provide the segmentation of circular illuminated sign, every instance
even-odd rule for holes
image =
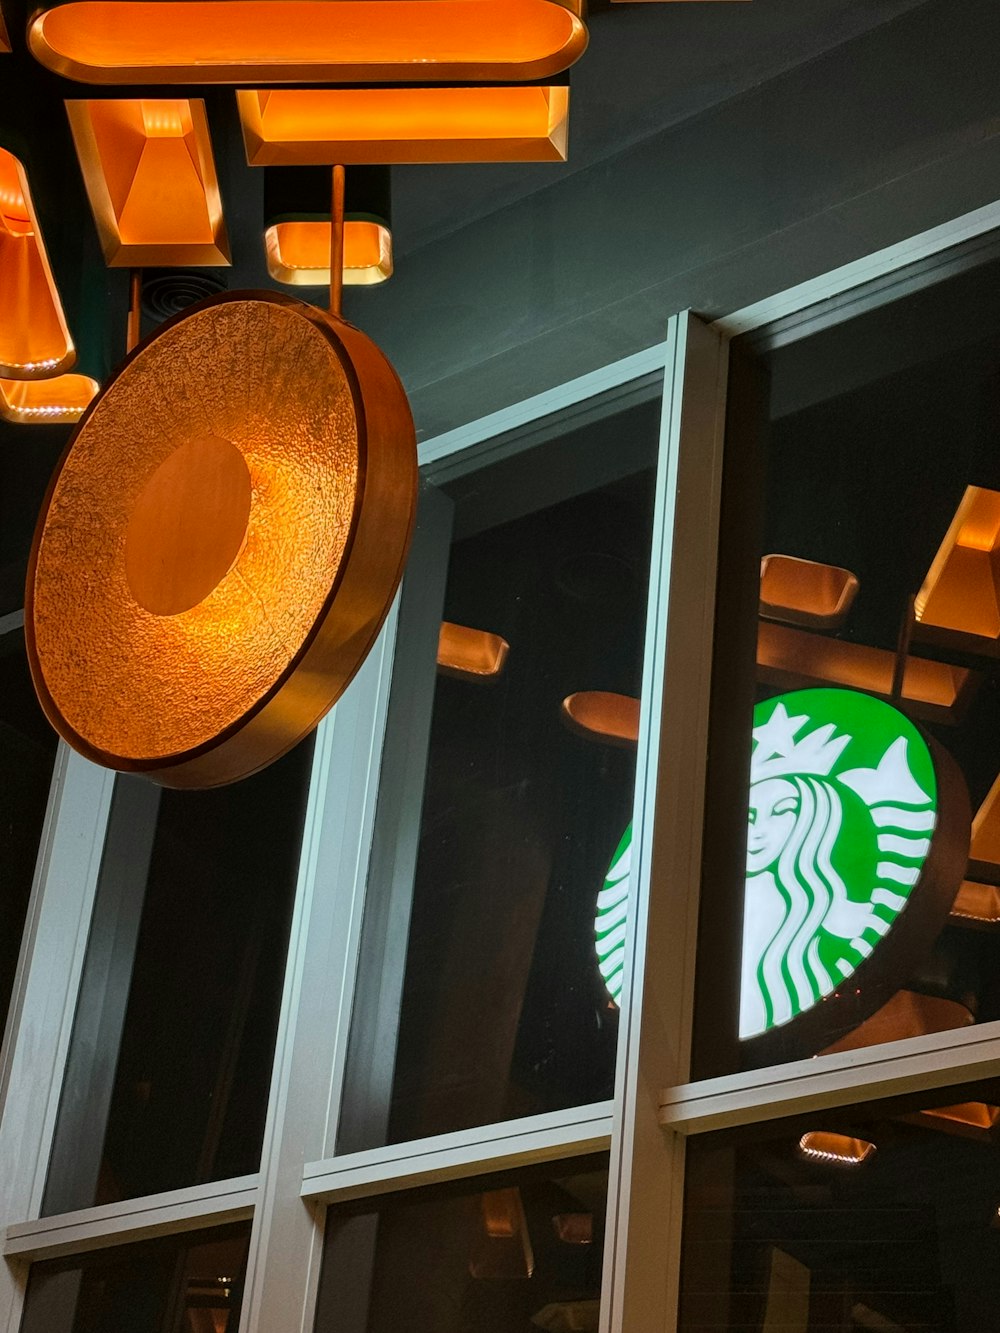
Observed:
[[[68,742],[93,761],[177,787],[213,787],[246,776],[279,757],[313,728],[351,680],[374,641],[400,579],[412,531],[417,481],[414,430],[404,391],[390,364],[369,338],[339,318],[275,292],[249,292],[211,298],[170,321],[135,350],[81,422],[53,478],[36,530],[26,594],[26,638],[36,691],[51,722]]]
[[[750,775],[739,1028],[742,1040],[762,1039],[851,990],[850,1026],[887,1001],[937,935],[964,873],[969,833],[968,797],[954,762],[897,709],[871,696],[839,689],[812,689],[772,698],[754,708]],[[596,925],[598,961],[610,995],[617,1001],[621,986],[632,828],[627,829],[599,895]]]

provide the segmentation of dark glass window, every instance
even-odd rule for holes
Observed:
[[[37,704],[27,667],[22,632],[18,630],[0,635],[0,1034],[4,1028],[16,971],[22,935],[46,809],[57,740]]]
[[[151,1241],[97,1251],[80,1257],[35,1262],[31,1269],[21,1333],[165,1333],[234,1333],[238,1327],[250,1228],[249,1223],[217,1229],[192,1232]]]
[[[405,1193],[352,1209],[329,1210],[315,1333],[448,1333],[532,1333],[536,1330],[597,1330],[608,1175],[606,1154]]]
[[[744,1329],[805,1333],[993,1333],[1000,1299],[1000,1154],[997,1141],[1000,1087],[995,1082],[936,1091],[892,1103],[849,1108],[743,1130],[700,1135],[688,1144],[681,1294],[681,1333]]]
[[[613,1093],[620,973],[607,986],[598,967],[594,930],[598,895],[631,815],[658,428],[658,402],[650,402],[447,485],[455,522],[434,550],[418,543],[405,584],[370,883],[340,1151],[415,1138],[599,1100]],[[413,859],[386,869],[378,850],[390,806],[404,829],[412,811]],[[434,558],[440,564],[440,599],[425,611],[431,622],[420,661],[411,660],[412,605],[427,593]],[[414,713],[398,708],[401,695],[412,698],[420,671],[427,728],[426,759],[416,765]],[[407,904],[381,930],[399,945],[376,956],[365,951],[403,880]],[[368,1034],[374,981],[384,1013],[390,978],[397,978],[397,1004],[377,1039]],[[487,667],[467,664],[462,636],[469,632]],[[598,704],[596,715],[574,711],[583,697]],[[410,787],[400,786],[407,762],[416,770]]]
[[[793,342],[758,350],[757,384],[770,383],[767,419],[754,431],[741,401],[731,402],[728,433],[694,1068],[696,1078],[1000,1019],[1000,756],[1000,451],[996,446],[1000,355],[996,263],[957,275]],[[881,766],[895,775],[884,789],[870,777]],[[838,702],[817,701],[817,691],[838,691]],[[844,712],[845,690],[864,701]],[[965,802],[976,821],[971,848]],[[920,753],[930,752],[933,778]]]
[[[203,792],[162,791],[139,779],[120,777],[116,782],[98,892],[45,1199],[45,1213],[59,1212],[253,1172],[258,1168],[312,752],[311,738],[261,773],[239,784]]]

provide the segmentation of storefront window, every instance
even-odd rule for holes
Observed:
[[[760,352],[759,374],[771,382],[768,439],[735,440],[726,468],[739,469],[751,454],[762,491],[755,521],[732,522],[737,497],[730,492],[723,528],[706,863],[694,1066],[696,1078],[1000,1019],[1000,944],[1000,676],[1000,452],[996,448],[998,344],[990,268],[952,278],[784,346],[779,338]],[[755,508],[752,488],[738,502]]]
[[[238,1327],[249,1238],[249,1223],[101,1250],[76,1258],[38,1262],[32,1266],[21,1333],[137,1333],[234,1333]]]
[[[616,947],[597,901],[631,815],[658,426],[658,401],[639,406],[452,481],[423,504],[454,516],[450,535],[442,522],[436,547],[420,532],[404,589],[363,944],[339,1152],[406,1140],[606,1099],[613,1091],[621,955],[606,961]],[[392,865],[380,857],[381,838],[391,842]],[[412,609],[419,600],[428,624],[419,627]],[[406,764],[414,770],[410,787],[399,790]],[[414,850],[409,864],[399,857],[408,837]],[[425,636],[418,660],[411,657],[418,632]],[[415,760],[421,725],[426,747]],[[386,1012],[380,1038],[371,1029]],[[398,999],[386,1000],[393,978]],[[437,577],[437,601],[427,591]]]
[[[392,1333],[404,1326],[411,1333],[518,1333],[529,1328],[582,1333],[597,1330],[608,1175],[606,1154],[391,1196],[364,1208],[331,1210],[328,1216],[316,1333]]]
[[[204,792],[166,791],[137,778],[117,778],[43,1212],[56,1213],[245,1174],[258,1169],[312,751],[312,739],[246,782]]]
[[[1000,1086],[993,1082],[942,1090],[890,1104],[841,1109],[791,1121],[771,1122],[746,1131],[702,1135],[688,1146],[680,1333],[720,1329],[795,1330],[802,1333],[836,1330],[849,1333],[987,1333],[995,1327],[1000,1290],[1000,1162],[996,1136],[1000,1115]]]

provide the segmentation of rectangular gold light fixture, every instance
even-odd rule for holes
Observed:
[[[293,220],[276,223],[265,230],[265,243],[269,275],[276,281],[293,286],[316,286],[330,284],[331,223],[324,221]],[[375,285],[388,279],[393,272],[392,239],[390,229],[379,222],[347,219],[344,223],[343,278],[344,285]]]
[[[848,1166],[859,1166],[876,1152],[876,1145],[869,1141],[828,1131],[812,1131],[801,1136],[798,1146],[800,1155],[809,1160],[830,1164]]]
[[[769,554],[762,558],[760,584],[760,614],[772,619],[808,628],[830,630],[838,628],[844,623],[860,587],[857,577],[848,570],[835,566],[780,554]]]
[[[950,910],[950,918],[953,923],[982,929],[995,929],[1000,926],[1000,888],[994,885],[985,884],[971,880],[964,880],[961,885]]]
[[[581,0],[347,0],[68,0],[34,11],[27,30],[31,52],[46,67],[78,82],[104,84],[245,83],[249,81],[297,83],[516,82],[549,78],[571,66],[587,47],[587,29],[581,17]]]
[[[97,382],[85,375],[65,374],[43,380],[28,381],[0,379],[0,419],[19,424],[47,425],[77,422],[99,389]]]
[[[204,103],[197,99],[145,99],[67,100],[67,111],[90,203],[107,264],[112,267],[226,265],[231,261]]]
[[[916,634],[922,639],[992,655],[1000,654],[1000,492],[969,485],[918,594],[915,602]]]
[[[378,88],[306,90],[239,90],[237,96],[248,160],[251,166],[397,163],[525,161],[565,161],[567,149],[569,88],[562,85],[547,86]]]
[[[891,697],[896,654],[886,650],[830,638],[804,630],[761,621],[758,630],[757,662],[759,679],[789,689],[828,685],[860,689],[887,699]],[[969,669],[911,656],[906,663],[902,694],[913,715],[927,720],[952,723],[960,719],[981,678]]]
[[[12,49],[2,11],[0,9],[0,53],[10,53]]]
[[[964,1137],[985,1141],[990,1140],[1000,1120],[1000,1107],[980,1102],[967,1102],[948,1106],[929,1108],[903,1118],[912,1123],[920,1124]]]
[[[496,679],[503,670],[509,651],[508,642],[497,634],[447,622],[442,622],[439,635],[437,665],[440,672],[461,679],[478,681]]]
[[[33,380],[58,375],[73,365],[76,355],[38,225],[24,167],[10,152],[0,147],[0,378]]]

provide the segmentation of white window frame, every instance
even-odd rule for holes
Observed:
[[[526,1164],[612,1150],[601,1333],[669,1333],[676,1325],[685,1136],[714,1128],[1000,1073],[1000,1024],[762,1071],[690,1083],[690,1050],[714,590],[728,343],[733,336],[811,317],[874,281],[890,284],[904,270],[1000,227],[997,203],[708,325],[689,315],[673,316],[663,343],[421,445],[420,462],[437,473],[471,450],[487,457],[494,441],[572,423],[575,414],[666,370],[646,652],[643,692],[635,803],[632,933],[614,1101],[337,1158],[332,1151],[344,1068],[392,663],[396,607],[359,677],[317,733],[260,1171],[250,1176],[42,1219],[40,1209],[110,807],[113,776],[59,746],[0,1069],[0,1215],[5,1263],[0,1264],[0,1333],[18,1333],[29,1262],[253,1218],[241,1333],[312,1329],[325,1210],[335,1203]],[[659,764],[662,754],[685,756],[683,763]]]

